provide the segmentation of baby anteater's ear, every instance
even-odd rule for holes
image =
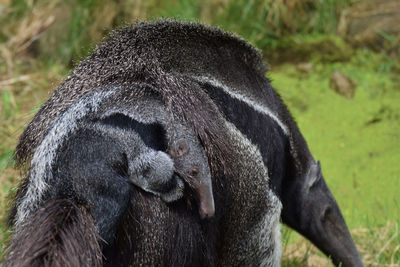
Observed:
[[[184,185],[181,179],[174,175],[174,164],[169,155],[161,151],[150,150],[150,151],[140,154],[129,162],[129,178],[131,182],[146,191],[161,197],[162,201],[171,202],[177,200],[183,196],[183,191]]]

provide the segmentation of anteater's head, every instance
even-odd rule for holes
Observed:
[[[355,246],[338,205],[326,184],[322,175],[320,163],[312,163],[309,167],[307,172],[301,177],[294,179],[290,179],[283,186],[285,189],[282,197],[286,200],[283,209],[282,216],[286,223],[311,241],[327,255],[331,257],[333,262],[337,265],[342,264],[342,266],[363,266],[360,256]]]

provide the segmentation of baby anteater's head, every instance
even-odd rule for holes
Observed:
[[[213,196],[211,175],[207,159],[204,148],[201,143],[200,140],[193,130],[189,127],[181,125],[174,125],[171,135],[169,147],[169,155],[173,158],[176,172],[194,191],[196,194],[199,206],[199,211],[201,218],[208,218],[213,216],[215,212],[214,200]]]

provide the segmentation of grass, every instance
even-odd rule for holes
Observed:
[[[5,225],[6,209],[9,205],[8,200],[19,180],[19,172],[13,169],[12,156],[18,137],[41,105],[60,82],[65,79],[72,66],[88,53],[109,30],[137,19],[151,19],[159,17],[172,17],[218,25],[227,30],[236,32],[252,42],[273,60],[272,70],[268,75],[294,116],[316,159],[321,160],[324,175],[340,206],[364,261],[367,266],[400,266],[400,198],[397,191],[400,187],[400,87],[400,68],[398,63],[382,54],[375,54],[368,50],[354,50],[335,34],[338,12],[352,0],[303,1],[259,0],[243,1],[208,0],[204,1],[161,0],[111,1],[58,0],[50,1],[43,0],[31,1],[0,2],[0,219],[0,251],[4,246],[9,234]],[[309,243],[288,228],[284,228],[283,266],[330,266],[329,260]],[[346,99],[329,88],[329,80],[333,72],[338,70],[350,77],[358,84],[354,99]],[[296,64],[304,61],[312,64],[312,69],[305,73]]]
[[[336,198],[366,265],[371,266],[400,266],[400,235],[399,231],[400,215],[400,196],[398,192],[400,185],[400,109],[399,103],[400,93],[397,63],[383,55],[373,53],[367,50],[357,50],[348,62],[329,63],[316,60],[308,73],[301,72],[294,64],[286,64],[275,67],[269,75],[273,85],[282,97],[294,116],[316,159],[321,160],[323,174],[332,192]],[[310,244],[292,231],[285,239],[290,240],[284,250],[284,266],[326,266],[328,260]],[[338,70],[349,76],[358,84],[354,99],[350,100],[339,95],[329,88],[329,79],[333,72]]]
[[[351,230],[352,236],[362,257],[365,266],[383,266],[398,267],[400,264],[400,233],[399,231],[400,223],[388,222],[384,225],[379,227],[375,226],[362,227]],[[283,248],[282,266],[286,267],[309,266],[307,267],[333,266],[329,259],[319,251],[308,241],[298,237],[294,241],[288,242],[286,244]],[[286,240],[293,239],[292,235],[298,235],[288,228],[283,228],[283,235]]]
[[[390,69],[385,70],[384,64],[392,64],[380,56],[367,51],[359,50],[350,62],[342,63],[315,63],[309,74],[299,73],[293,65],[285,65],[272,72],[273,85],[282,96],[292,112],[316,159],[321,160],[324,175],[334,195],[338,197],[338,202],[350,227],[360,227],[366,223],[381,226],[388,221],[398,221],[400,217],[400,195],[396,193],[400,185],[400,141],[400,109],[398,104],[400,99],[400,92],[395,74]],[[349,76],[358,84],[354,99],[350,100],[339,95],[329,88],[329,78],[336,69]],[[369,64],[364,64],[365,58],[369,58]]]

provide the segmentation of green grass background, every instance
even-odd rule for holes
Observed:
[[[400,68],[399,59],[390,57],[383,51],[373,51],[366,48],[353,47],[337,35],[336,30],[340,13],[356,1],[346,0],[295,0],[291,1],[275,0],[206,0],[202,1],[168,0],[164,1],[150,0],[100,1],[88,0],[58,0],[16,1],[0,0],[0,221],[0,249],[4,248],[9,235],[5,222],[8,200],[12,195],[19,180],[19,172],[13,169],[12,157],[18,137],[40,106],[77,63],[112,29],[140,20],[149,20],[161,17],[169,17],[207,23],[240,34],[262,51],[271,68],[267,75],[295,118],[316,159],[321,161],[324,176],[343,213],[364,261],[367,266],[400,266],[400,146]],[[308,242],[294,234],[291,230],[284,228],[284,252],[282,265],[287,266],[329,266],[329,261]],[[354,98],[348,99],[335,93],[329,86],[330,77],[335,70],[350,77],[357,85]],[[312,63],[312,67],[307,73],[298,69],[298,62]],[[52,25],[38,31],[34,25],[45,25],[46,19],[53,19]]]
[[[387,71],[380,71],[381,62],[374,66],[361,64],[365,57],[372,59],[379,57],[366,50],[359,50],[352,61],[344,63],[315,64],[315,73],[309,74],[297,74],[293,66],[285,65],[271,73],[272,84],[281,95],[289,107],[306,139],[315,158],[321,160],[323,172],[328,184],[338,201],[348,224],[352,227],[359,227],[366,224],[383,225],[389,220],[398,221],[400,217],[400,195],[398,191],[400,187],[400,90],[395,74]],[[358,84],[354,99],[349,100],[337,94],[329,88],[329,79],[332,72],[338,70],[354,79]]]

